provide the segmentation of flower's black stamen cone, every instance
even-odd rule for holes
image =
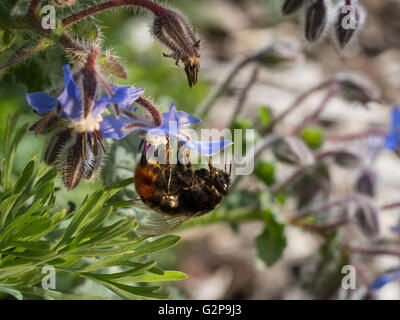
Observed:
[[[72,134],[72,129],[68,128],[54,135],[50,140],[47,146],[44,156],[44,160],[47,165],[51,166],[55,165],[57,159],[60,154],[61,150],[66,146],[73,137]]]
[[[94,131],[93,134],[96,138],[101,148],[104,153],[106,152],[106,148],[105,148],[103,140],[100,132],[98,131]]]
[[[81,154],[83,159],[86,158],[87,152],[86,148],[87,138],[87,132],[82,132],[80,136],[81,136]]]
[[[86,119],[90,113],[94,105],[95,100],[97,96],[98,87],[98,83],[96,78],[96,74],[94,70],[90,69],[91,70],[84,69],[82,70],[83,76],[83,81],[82,81],[84,96],[84,118]]]
[[[86,119],[90,113],[94,105],[97,96],[98,90],[98,86],[96,66],[96,61],[99,54],[99,49],[97,46],[93,46],[88,57],[85,65],[81,71],[83,77],[82,81],[84,97],[83,101],[84,107],[84,119]]]
[[[95,155],[89,149],[87,158],[84,159],[84,164],[83,166],[84,170],[83,174],[86,180],[93,180],[98,174],[102,166],[105,153],[101,144],[101,139],[95,138],[94,137],[93,142],[99,145],[97,147],[98,153],[99,154]]]
[[[82,140],[79,133],[77,133],[75,141],[72,145],[65,150],[65,152],[61,170],[62,170],[62,179],[64,184],[67,189],[74,189],[79,183],[82,177],[84,171],[82,155],[81,151],[82,149]]]
[[[96,136],[93,131],[92,139],[91,148],[93,153],[95,157],[97,157],[99,153],[98,142],[98,140]]]

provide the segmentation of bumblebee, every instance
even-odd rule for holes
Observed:
[[[179,162],[176,164],[161,164],[157,162],[146,159],[146,154],[144,151],[135,169],[135,185],[136,191],[140,196],[143,203],[159,213],[171,217],[185,217],[189,218],[205,214],[215,209],[221,201],[224,196],[228,194],[228,190],[230,182],[231,165],[229,171],[214,168],[209,160],[209,169],[203,168],[194,170],[189,161],[186,166]]]

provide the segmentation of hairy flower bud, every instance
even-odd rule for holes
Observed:
[[[341,94],[344,99],[350,102],[358,102],[365,105],[370,102],[379,100],[381,93],[378,87],[370,80],[366,76],[356,73],[344,72],[337,75],[340,91]]]
[[[342,150],[337,150],[334,154],[333,158],[337,165],[338,165],[345,168],[353,168],[359,166],[362,161],[362,159],[361,155],[354,151],[349,149],[340,149]]]
[[[170,54],[163,54],[166,57],[175,59],[176,65],[179,65],[179,61],[183,61],[190,88],[197,83],[199,69],[200,67],[199,61],[200,57],[200,41],[192,30],[185,18],[176,12],[168,9],[165,14],[155,17],[153,24],[153,33],[157,39],[172,51]]]
[[[365,168],[360,171],[355,183],[355,187],[356,191],[362,194],[372,197],[375,195],[376,191],[376,187],[377,177],[376,173],[369,169]]]
[[[299,9],[300,9],[304,2],[304,0],[285,0],[285,1],[282,8],[282,12],[284,15],[288,15],[293,13]]]
[[[357,0],[345,0],[340,3],[337,8],[337,15],[335,23],[335,33],[339,44],[342,49],[353,39],[357,31],[359,31],[365,19],[365,11]]]
[[[329,11],[328,13],[330,7],[327,5],[325,0],[311,0],[305,8],[305,36],[308,41],[312,42],[316,41],[321,38],[321,37],[328,26],[329,18]]]
[[[300,165],[309,165],[314,163],[314,159],[313,155],[309,149],[302,140],[296,137],[292,136],[288,136],[286,137],[282,137],[275,142],[272,146],[272,150],[277,159],[289,164]]]
[[[364,198],[359,201],[358,207],[356,209],[354,216],[355,222],[356,220],[357,225],[364,234],[366,236],[370,238],[374,238],[380,235],[380,225],[378,208],[376,206],[370,199],[362,197]]]

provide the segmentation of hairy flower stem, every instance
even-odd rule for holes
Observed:
[[[319,106],[312,112],[302,120],[299,124],[295,126],[291,133],[291,134],[295,135],[299,133],[304,127],[316,119],[319,115],[327,106],[330,100],[338,94],[338,90],[334,88],[330,90],[321,102]]]
[[[367,255],[388,255],[400,257],[400,250],[374,247],[369,247],[357,245],[350,244],[346,244],[345,248],[352,252]]]
[[[349,194],[347,195],[339,196],[335,198],[322,203],[318,205],[314,206],[310,208],[307,208],[296,213],[296,215],[292,217],[292,220],[295,221],[299,220],[311,215],[325,210],[333,207],[338,206],[352,202],[356,203],[356,204],[360,202],[360,197],[355,194]]]
[[[161,125],[162,121],[162,117],[159,111],[156,106],[155,106],[148,100],[142,97],[140,97],[136,100],[136,104],[137,103],[147,110],[149,112],[153,119],[154,125],[157,126]]]
[[[163,7],[155,2],[150,0],[111,0],[101,3],[72,14],[62,20],[63,27],[66,27],[96,13],[122,6],[136,6],[144,8],[149,10],[157,16],[161,16],[166,14],[167,10]]]
[[[315,92],[337,84],[337,79],[333,77],[328,79],[317,85],[309,89],[298,96],[288,108],[275,118],[273,119],[272,120],[270,124],[263,132],[264,135],[269,133],[274,126],[281,122],[292,112],[297,108],[299,107],[301,103],[313,93]]]
[[[236,117],[241,113],[241,112],[244,106],[244,104],[247,99],[249,92],[250,89],[256,81],[259,73],[259,69],[258,65],[255,65],[253,69],[250,77],[248,81],[242,90],[240,95],[235,109],[232,115],[229,128],[230,126],[231,128],[235,118]]]
[[[219,97],[223,96],[222,95],[232,82],[235,78],[239,71],[244,67],[250,63],[258,59],[263,52],[264,51],[257,51],[252,53],[248,56],[244,57],[238,61],[220,84],[213,90],[211,92],[199,106],[195,115],[202,119],[205,117],[215,104]]]
[[[336,142],[341,142],[355,140],[359,139],[366,138],[369,136],[375,136],[384,137],[388,134],[385,130],[377,128],[370,128],[372,129],[368,129],[358,132],[341,135],[330,135],[326,136],[325,140],[327,141]]]

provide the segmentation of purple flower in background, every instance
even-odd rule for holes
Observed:
[[[232,141],[228,140],[206,141],[198,141],[192,138],[186,131],[187,128],[193,124],[201,123],[201,120],[185,112],[176,110],[174,102],[170,107],[169,112],[163,114],[162,119],[162,125],[152,128],[144,128],[148,133],[146,138],[151,140],[150,143],[155,144],[166,143],[162,141],[166,136],[178,139],[181,142],[190,149],[206,156],[211,156],[217,153],[233,143]]]
[[[391,127],[385,139],[384,148],[392,150],[397,150],[400,140],[400,109],[399,107],[395,107],[392,111],[391,118]]]
[[[101,168],[105,152],[103,138],[121,139],[128,134],[123,128],[129,123],[129,118],[123,117],[117,118],[108,116],[103,118],[102,114],[110,104],[116,105],[120,108],[124,108],[131,104],[140,97],[144,90],[135,88],[131,86],[115,86],[110,92],[97,99],[97,80],[95,76],[90,78],[84,75],[93,70],[81,69],[74,77],[70,71],[70,66],[66,64],[63,68],[65,85],[61,95],[57,98],[51,97],[41,92],[32,93],[26,95],[27,102],[42,119],[35,123],[30,129],[37,134],[55,132],[47,146],[44,157],[46,164],[58,167],[61,171],[64,184],[69,190],[75,188],[83,177],[88,180],[95,178]],[[80,91],[76,79],[82,79]]]

